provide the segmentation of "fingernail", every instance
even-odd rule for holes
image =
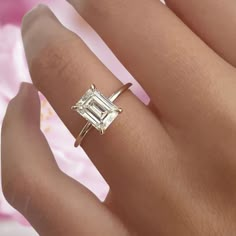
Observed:
[[[31,84],[26,82],[22,82],[20,85],[19,92],[17,93],[24,93],[31,85]]]

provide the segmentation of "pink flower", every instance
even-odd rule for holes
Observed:
[[[31,81],[24,56],[19,26],[15,26],[11,24],[19,24],[24,13],[35,4],[39,0],[17,0],[17,5],[15,0],[0,1],[0,21],[3,25],[0,28],[0,126],[4,116],[7,105],[10,100],[17,92],[20,82],[25,81]],[[42,129],[46,136],[52,149],[60,168],[67,174],[79,181],[86,186],[97,195],[100,199],[104,199],[108,191],[107,185],[82,149],[74,149],[73,144],[74,140],[57,116],[45,98],[41,95],[42,110],[41,119],[42,125]],[[56,14],[65,25],[81,36],[88,45],[94,52],[113,73],[124,82],[130,81],[134,82],[134,91],[143,101],[147,102],[148,98],[144,92],[120,63],[98,36],[72,8],[65,2],[65,1],[60,0],[56,1],[47,1]],[[23,223],[26,222],[22,216],[7,204],[0,189],[0,216],[13,218]],[[60,139],[54,138],[59,136]]]

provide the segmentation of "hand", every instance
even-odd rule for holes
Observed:
[[[2,136],[2,166],[3,190],[7,200],[27,218],[40,235],[60,236],[97,235],[138,235],[179,236],[199,235],[203,236],[216,235],[236,235],[236,151],[235,147],[236,133],[236,43],[236,1],[220,1],[168,0],[166,7],[158,1],[148,0],[144,1],[70,0],[70,2],[101,36],[121,61],[144,88],[152,100],[147,107],[130,92],[124,93],[116,102],[124,111],[102,137],[95,129],[86,136],[83,145],[84,149],[110,186],[110,192],[105,202],[101,203],[95,196],[84,187],[61,172],[57,166],[49,147],[39,127],[40,105],[36,88],[44,94],[75,138],[85,123],[84,119],[69,109],[85,92],[93,82],[107,96],[119,88],[121,83],[96,57],[79,37],[62,26],[50,10],[44,6],[39,6],[24,18],[22,31],[26,54],[34,86],[23,84],[17,96],[10,102],[3,125]]]

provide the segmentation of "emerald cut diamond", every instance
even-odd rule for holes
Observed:
[[[91,87],[76,104],[76,105],[71,108],[75,110],[90,123],[94,127],[95,127],[102,135],[105,131],[117,117],[118,115],[122,110],[119,108],[114,104],[107,98],[96,89],[94,85],[91,86]]]

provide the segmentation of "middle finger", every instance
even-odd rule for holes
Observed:
[[[121,0],[114,1],[102,0],[98,4],[97,0],[68,0],[77,10],[101,36],[126,67],[147,91],[151,98],[152,102],[157,108],[161,116],[167,124],[171,124],[170,127],[179,127],[192,130],[193,123],[197,130],[203,129],[201,121],[204,115],[211,111],[212,115],[206,127],[210,125],[214,119],[214,113],[225,108],[226,98],[224,94],[228,94],[229,100],[233,98],[235,88],[231,82],[235,80],[234,69],[221,58],[201,40],[177,17],[164,5],[159,1],[151,0],[141,1],[131,0],[127,1]]]

